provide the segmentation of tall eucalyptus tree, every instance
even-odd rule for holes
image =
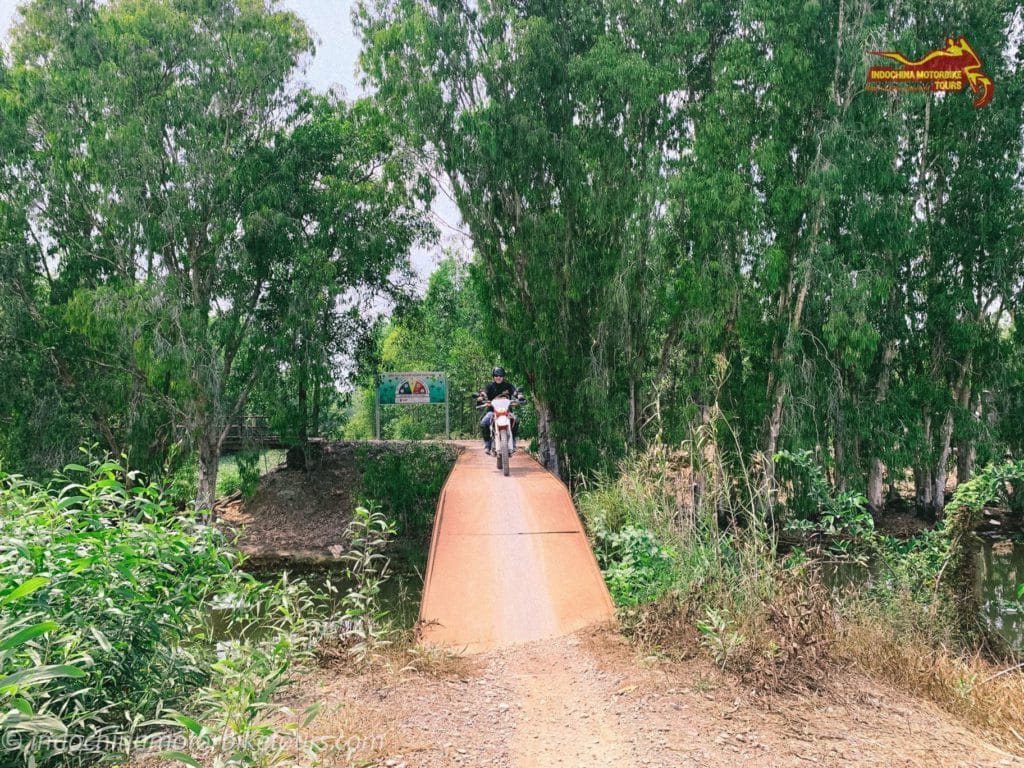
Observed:
[[[359,21],[365,44],[362,64],[385,102],[408,121],[411,136],[447,175],[479,256],[481,283],[496,352],[524,373],[537,401],[542,459],[548,467],[565,475],[601,464],[621,453],[641,418],[641,391],[656,310],[647,292],[658,285],[660,269],[652,263],[651,230],[658,218],[663,159],[678,140],[669,114],[680,97],[684,62],[679,43],[686,36],[685,9],[673,5],[644,7],[608,2],[430,2],[423,0],[363,2]]]

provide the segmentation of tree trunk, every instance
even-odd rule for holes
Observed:
[[[883,480],[885,467],[881,460],[876,457],[871,459],[871,464],[867,486],[867,495],[869,511],[874,515],[881,513],[883,509],[884,505]]]
[[[932,496],[934,488],[933,479],[933,474],[931,468],[915,469],[915,502],[920,511],[924,512],[925,516],[929,516],[933,513]]]
[[[957,450],[957,482],[958,486],[970,480],[973,471],[973,467],[976,460],[976,444],[972,441],[964,440],[959,442]]]
[[[629,442],[630,448],[635,448],[637,439],[637,418],[636,395],[636,383],[634,375],[631,372],[629,386],[630,390],[629,395]]]
[[[783,362],[792,354],[796,338],[802,329],[802,317],[813,274],[813,261],[817,253],[826,202],[825,189],[819,189],[818,197],[812,212],[809,239],[803,263],[790,259],[800,274],[800,284],[781,346],[776,346],[773,355],[773,363]],[[833,87],[832,101],[836,109],[830,126],[823,125],[818,134],[815,156],[808,178],[819,172],[828,172],[832,162],[824,153],[824,138],[827,132],[842,125],[853,97],[855,80],[852,75],[848,78],[846,90],[842,94],[839,80],[845,35],[845,2],[840,0],[839,6],[835,64],[832,81]],[[765,463],[769,505],[773,507],[775,479],[774,455],[778,449],[785,401],[789,394],[789,382],[777,365],[772,370],[779,370],[778,380],[769,375],[769,395],[772,405],[768,426]],[[791,282],[779,304],[780,313],[788,310],[793,286]]]
[[[208,513],[209,521],[215,521],[214,504],[216,497],[217,481],[221,443],[220,435],[208,428],[200,437],[199,444],[199,464],[197,493],[195,503],[196,511]]]
[[[882,512],[884,504],[883,485],[885,466],[878,456],[876,449],[870,463],[867,491],[869,509],[873,515]],[[882,355],[882,367],[879,377],[874,401],[877,406],[886,400],[889,384],[892,359],[895,357],[896,345],[891,339],[884,347]]]
[[[782,419],[783,407],[785,395],[785,387],[780,383],[773,405],[769,421],[768,438],[766,445],[766,463],[769,485],[770,489],[774,483],[774,456],[777,452]]]
[[[833,484],[837,491],[844,492],[847,488],[847,468],[845,438],[845,432],[841,415],[835,419],[833,446],[834,469],[833,474]],[[859,454],[855,446],[853,454],[856,458]]]
[[[959,485],[968,481],[971,476],[976,458],[976,439],[965,438],[958,441],[957,452],[957,484]],[[980,398],[975,398],[976,405],[971,407],[972,396],[969,387],[965,387],[960,400],[961,404],[965,409],[969,409],[971,419],[976,425],[980,423],[981,411]]]
[[[558,445],[552,430],[552,418],[550,408],[547,403],[537,398],[535,402],[538,421],[538,434],[539,456],[542,465],[557,476],[561,477],[561,470]]]
[[[924,452],[917,454],[917,459],[913,470],[915,483],[915,502],[918,512],[928,516],[932,514],[933,510],[931,501],[933,489],[931,464],[928,455],[932,445],[931,414],[925,414],[923,418],[923,443],[925,447]]]
[[[945,505],[945,487],[948,474],[948,467],[951,450],[951,439],[953,427],[953,413],[951,409],[946,412],[940,433],[940,448],[937,462],[932,476],[933,488],[931,496],[931,502],[935,516],[941,513]]]
[[[945,506],[945,488],[952,445],[951,441],[954,423],[954,405],[947,410],[940,433],[940,443],[938,460],[934,472],[934,490],[932,496],[932,502],[936,515],[940,514]],[[973,353],[968,353],[966,360],[962,366],[955,385],[953,394],[956,404],[966,407],[970,397],[970,386],[968,381],[973,359]]]
[[[299,417],[298,432],[296,436],[299,444],[304,446],[308,441],[308,426],[309,422],[308,411],[308,388],[304,369],[300,374],[298,386],[298,409]]]
[[[316,437],[320,436],[321,391],[322,389],[319,377],[313,381],[313,394],[312,409],[309,426],[312,436]]]

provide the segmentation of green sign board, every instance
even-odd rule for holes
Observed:
[[[446,378],[443,373],[433,372],[410,372],[408,373],[384,373],[379,375],[378,386],[379,404],[446,404]]]

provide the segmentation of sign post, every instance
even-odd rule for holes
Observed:
[[[378,374],[375,389],[375,439],[380,440],[381,435],[380,412],[380,378]]]
[[[378,440],[381,436],[380,414],[382,405],[444,404],[445,408],[445,434],[450,440],[450,410],[447,375],[443,372],[390,372],[378,374],[375,392],[376,403],[375,414],[375,433]]]

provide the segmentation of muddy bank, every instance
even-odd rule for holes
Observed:
[[[218,524],[237,540],[237,545],[255,569],[292,566],[321,567],[337,563],[348,547],[345,531],[356,506],[372,500],[404,520],[415,512],[421,521],[431,520],[436,503],[436,491],[451,465],[444,466],[444,456],[452,463],[460,447],[450,444],[385,441],[377,442],[316,442],[305,451],[291,449],[285,462],[261,478],[253,498],[244,501],[238,494],[217,503]]]

